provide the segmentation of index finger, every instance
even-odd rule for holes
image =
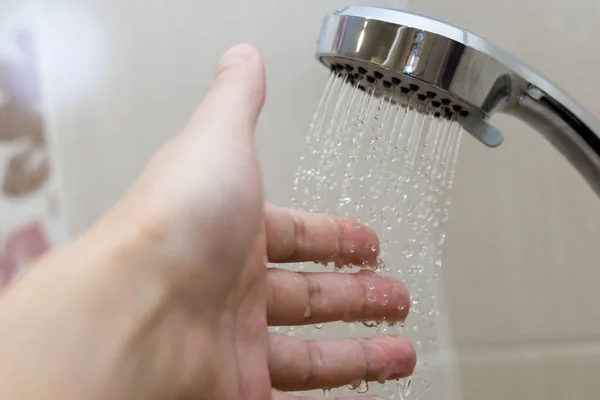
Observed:
[[[373,230],[353,219],[306,212],[281,208],[271,205],[265,205],[265,223],[267,238],[267,249],[269,261],[277,263],[286,263],[311,261],[318,262],[335,262],[336,266],[355,265],[376,266],[379,252],[379,239]]]

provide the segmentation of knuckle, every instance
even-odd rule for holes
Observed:
[[[321,298],[323,289],[320,281],[314,276],[305,276],[307,291],[307,306],[306,310],[304,314],[304,319],[309,320],[313,315],[315,310],[318,306],[318,304]]]
[[[306,232],[307,228],[304,220],[300,215],[292,214],[291,218],[293,230],[293,237],[294,239],[291,247],[290,248],[290,253],[287,258],[295,258],[301,251],[304,247],[306,242]]]
[[[319,346],[315,341],[307,341],[307,355],[309,363],[305,373],[302,378],[303,383],[306,388],[312,387],[318,380],[319,375],[321,370],[324,363],[324,358],[322,350]]]

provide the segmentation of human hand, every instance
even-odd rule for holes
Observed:
[[[254,128],[265,98],[264,66],[257,50],[242,44],[230,50],[220,61],[216,80],[188,126],[155,156],[127,195],[89,231],[41,259],[0,296],[0,398],[25,399],[105,399],[142,400],[219,399],[288,399],[287,391],[336,387],[362,380],[394,379],[411,374],[415,364],[415,351],[405,339],[395,336],[378,336],[374,338],[306,341],[268,332],[268,325],[305,325],[332,321],[379,320],[396,321],[405,319],[410,298],[401,283],[366,271],[355,274],[333,273],[301,273],[266,267],[267,262],[333,261],[339,264],[376,264],[378,241],[374,232],[352,220],[288,210],[263,204],[262,181],[254,145]],[[386,289],[391,300],[385,305],[367,301],[366,290],[375,285],[375,294]]]

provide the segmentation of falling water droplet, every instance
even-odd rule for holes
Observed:
[[[412,384],[412,380],[409,378],[408,378],[403,388],[403,391],[405,398],[407,397],[411,394]]]
[[[424,381],[421,382],[422,385],[426,391],[431,391],[431,386],[429,382],[424,380]]]
[[[414,254],[414,249],[410,246],[406,246],[403,251],[403,255],[408,258],[412,257]]]
[[[358,394],[363,394],[368,392],[369,388],[369,386],[367,382],[365,381],[361,381],[358,386],[355,390]]]
[[[450,211],[449,195],[453,182],[455,166],[462,130],[454,118],[444,118],[445,106],[439,107],[443,117],[433,116],[434,108],[422,106],[422,101],[410,93],[392,102],[390,95],[380,95],[381,84],[369,86],[366,91],[358,90],[358,82],[349,85],[348,74],[344,72],[338,79],[336,70],[330,79],[306,139],[306,146],[293,182],[293,204],[297,208],[316,213],[327,213],[353,218],[360,216],[363,222],[380,234],[380,246],[370,244],[359,247],[348,247],[347,252],[366,251],[380,252],[391,264],[385,265],[382,258],[377,260],[382,264],[374,270],[379,274],[402,279],[412,295],[424,300],[408,305],[396,305],[398,312],[421,311],[410,316],[404,331],[409,337],[419,338],[430,346],[430,326],[437,318],[433,299],[443,256],[439,240]],[[374,282],[367,282],[369,289],[366,301],[373,303],[379,301],[379,307],[396,301],[393,292],[374,292]],[[402,391],[395,392],[392,385],[382,385],[383,398],[406,400],[405,391],[410,392],[410,380],[402,380]],[[367,320],[364,325],[381,334],[391,325]],[[310,327],[296,327],[297,336],[315,335],[316,331]],[[425,391],[422,378],[416,378],[419,394],[413,393],[415,399]],[[347,325],[353,334],[359,334],[359,323]],[[410,262],[396,263],[396,256],[410,258]],[[361,269],[372,268],[372,262],[364,261]],[[329,335],[329,326],[325,324],[323,335]],[[419,326],[423,326],[426,331],[420,333]],[[376,85],[379,93],[375,96]]]
[[[437,244],[440,246],[441,246],[445,243],[446,239],[446,234],[443,232],[442,231],[439,235]]]
[[[346,205],[351,203],[352,199],[349,197],[341,197],[339,200],[338,204],[342,207]]]

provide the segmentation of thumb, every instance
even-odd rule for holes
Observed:
[[[222,57],[218,64],[216,77],[200,105],[184,129],[156,155],[146,168],[141,179],[142,183],[150,182],[155,186],[163,185],[165,179],[175,185],[174,178],[191,179],[183,184],[196,189],[204,189],[203,183],[211,182],[211,177],[227,178],[233,176],[241,169],[248,173],[256,172],[257,166],[239,165],[245,163],[256,163],[254,140],[256,124],[265,100],[265,71],[263,61],[257,49],[247,44],[239,44],[228,50]]]
[[[247,145],[253,143],[255,127],[262,108],[264,104],[266,88],[264,63],[257,49],[247,44],[239,44],[228,50],[222,57],[217,66],[217,75],[203,102],[194,115],[184,132],[196,135],[200,133],[226,135],[223,139],[239,141]]]
[[[162,242],[168,242],[169,253],[189,260],[203,258],[203,263],[194,262],[190,264],[203,265],[221,264],[239,265],[246,257],[260,228],[263,207],[262,178],[254,144],[255,126],[265,99],[265,74],[263,61],[258,51],[249,45],[242,44],[234,47],[224,54],[218,65],[217,75],[203,101],[186,127],[153,158],[130,192],[121,210],[122,221],[136,217],[137,224]]]

